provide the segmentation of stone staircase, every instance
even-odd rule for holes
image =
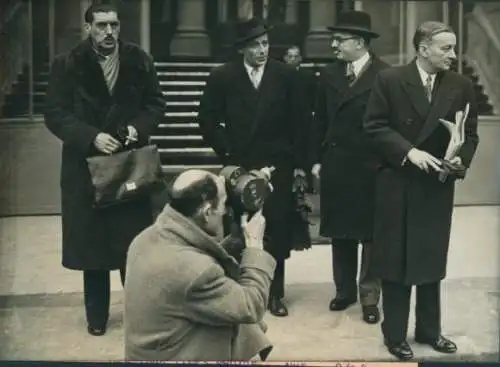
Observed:
[[[168,174],[174,174],[188,167],[215,170],[221,167],[218,159],[212,149],[207,146],[202,137],[197,120],[198,110],[201,96],[211,69],[219,64],[214,63],[188,62],[157,62],[156,66],[161,86],[167,105],[167,110],[156,131],[151,138],[153,143],[157,145],[160,153],[164,170]]]

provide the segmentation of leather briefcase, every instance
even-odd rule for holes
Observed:
[[[160,188],[164,185],[162,168],[159,153],[155,145],[148,145],[139,148],[123,151],[109,155],[95,156],[86,158],[94,189],[94,207],[100,208],[107,207],[134,200],[150,196],[155,190]]]

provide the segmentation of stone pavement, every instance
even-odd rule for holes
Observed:
[[[0,218],[0,360],[119,361],[123,359],[122,293],[117,272],[112,275],[112,307],[108,333],[102,337],[93,337],[87,334],[82,303],[82,282],[80,273],[63,269],[60,264],[60,217]],[[498,268],[500,207],[460,207],[455,210],[448,276],[442,287],[443,333],[458,343],[460,353],[450,356],[440,355],[429,348],[412,344],[414,315],[410,316],[409,339],[418,360],[445,361],[498,361],[499,339],[499,275]],[[290,317],[280,319],[267,314],[265,320],[269,327],[268,333],[275,346],[269,359],[285,361],[369,360],[376,361],[394,361],[384,348],[380,333],[380,325],[368,325],[362,322],[360,306],[351,307],[347,311],[338,313],[328,311],[328,303],[334,294],[331,282],[331,259],[329,246],[318,245],[307,251],[294,253],[287,263],[287,301],[290,311]]]

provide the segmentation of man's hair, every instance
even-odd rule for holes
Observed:
[[[94,19],[94,14],[100,12],[106,13],[111,12],[115,12],[119,16],[118,12],[118,8],[113,4],[107,3],[93,3],[85,12],[84,17],[84,21],[87,23],[92,23]]]
[[[192,217],[204,203],[210,203],[214,207],[218,206],[219,202],[219,195],[217,183],[211,173],[197,170],[191,170],[191,172],[186,171],[177,177],[170,189],[170,206],[183,215],[187,217]],[[203,174],[199,175],[201,171]]]
[[[291,50],[295,50],[294,49],[298,50],[299,53],[303,53],[301,52],[301,48],[297,45],[296,46],[295,44],[290,46],[286,49],[285,54],[289,54],[287,53]]]
[[[418,52],[420,44],[423,42],[427,42],[432,40],[432,37],[438,34],[446,32],[454,33],[451,27],[441,22],[435,21],[427,21],[420,24],[417,28],[414,35],[412,44],[413,42],[414,49]]]

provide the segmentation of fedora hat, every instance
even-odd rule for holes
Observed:
[[[264,20],[253,16],[253,18],[242,20],[236,23],[235,28],[235,32],[236,38],[234,44],[235,47],[241,47],[250,41],[260,36],[269,32],[273,28],[267,25]]]
[[[369,14],[365,12],[352,10],[339,13],[337,23],[333,26],[326,28],[333,32],[345,32],[366,37],[375,38],[379,37],[379,34],[371,30],[371,18]]]

